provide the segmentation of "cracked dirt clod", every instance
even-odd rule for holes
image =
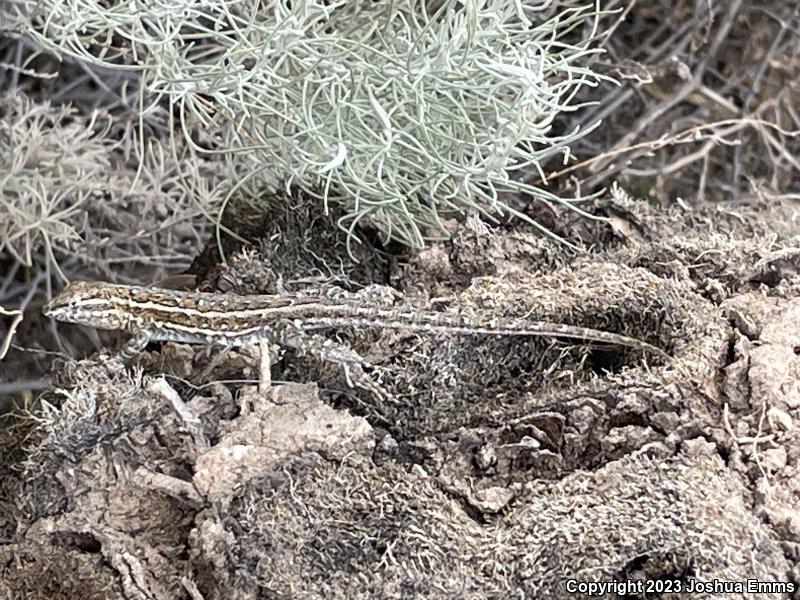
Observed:
[[[270,401],[260,397],[253,387],[241,392],[251,397],[250,401],[255,408],[253,412],[241,415],[226,424],[223,435],[211,449],[197,456],[193,484],[208,502],[228,502],[245,488],[251,479],[273,471],[280,471],[281,465],[292,457],[309,453],[316,453],[332,461],[338,461],[353,452],[369,455],[374,447],[373,430],[365,419],[351,416],[344,412],[335,410],[319,401],[314,386],[288,385],[275,389]]]
[[[581,258],[570,257],[526,234],[490,234],[477,242],[468,233],[441,247],[429,265],[447,266],[457,284],[437,279],[437,293],[460,310],[491,310],[567,320],[639,336],[670,349],[674,361],[646,366],[629,350],[563,347],[549,341],[442,337],[433,339],[387,331],[332,333],[353,344],[377,365],[373,373],[399,400],[386,407],[341,386],[335,395],[339,375],[287,353],[274,367],[276,378],[321,383],[322,398],[314,385],[279,386],[269,402],[219,383],[196,391],[173,382],[180,404],[165,398],[148,374],[106,368],[102,359],[67,364],[41,412],[2,431],[6,462],[0,475],[0,598],[24,589],[32,599],[202,598],[506,598],[510,596],[568,598],[563,579],[668,579],[800,581],[800,476],[800,416],[797,324],[800,281],[784,263],[797,255],[773,239],[676,239],[671,253],[666,241],[650,242],[644,225],[639,246]],[[203,350],[165,346],[143,362],[156,371],[173,356],[178,373],[202,367]],[[422,277],[405,281],[405,301],[431,302],[423,257],[408,270]],[[763,247],[774,264],[779,258],[788,279],[740,278],[740,274],[762,270]],[[780,594],[741,594],[728,597],[779,599]],[[275,246],[288,265],[302,263]],[[264,274],[240,278],[252,284]],[[237,267],[255,264],[252,256]]]

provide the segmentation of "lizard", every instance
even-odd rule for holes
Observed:
[[[134,335],[119,352],[118,359],[126,363],[153,341],[172,341],[226,347],[260,345],[259,392],[266,393],[270,385],[270,344],[274,343],[342,364],[348,384],[379,392],[362,367],[367,364],[355,351],[313,332],[340,327],[377,327],[433,333],[535,336],[545,336],[624,346],[667,359],[669,354],[652,344],[620,334],[585,327],[521,318],[475,317],[454,313],[370,306],[362,299],[318,293],[291,293],[275,295],[236,295],[216,293],[167,290],[102,282],[76,281],[69,284],[43,308],[44,315],[57,320],[87,325],[99,329],[128,331]]]

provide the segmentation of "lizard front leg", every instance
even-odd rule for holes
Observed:
[[[116,357],[120,361],[124,364],[128,362],[144,350],[147,345],[153,338],[153,333],[149,330],[142,330],[135,333],[133,337],[121,348]]]
[[[271,386],[271,363],[270,346],[271,342],[268,338],[264,338],[259,341],[259,381],[258,390],[260,395],[266,396]]]

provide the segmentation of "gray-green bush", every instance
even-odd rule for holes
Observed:
[[[30,33],[50,48],[102,65],[142,70],[147,96],[145,111],[166,98],[178,110],[178,128],[190,139],[201,133],[211,141],[197,151],[225,153],[235,184],[230,194],[244,190],[253,200],[275,191],[296,187],[319,199],[321,211],[337,204],[346,210],[339,226],[351,232],[360,221],[368,221],[386,237],[418,248],[428,238],[446,234],[443,218],[472,208],[486,214],[509,212],[526,218],[502,200],[504,192],[521,192],[542,201],[563,203],[579,211],[573,201],[524,182],[524,173],[543,175],[541,163],[555,155],[569,156],[569,144],[587,131],[553,132],[552,123],[561,112],[576,109],[575,94],[582,85],[594,85],[600,77],[582,64],[593,51],[591,21],[598,7],[568,4],[559,12],[547,1],[527,5],[517,0],[444,0],[435,6],[413,1],[216,0],[152,3],[40,0]]]

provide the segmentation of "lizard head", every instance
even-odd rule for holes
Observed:
[[[43,312],[46,316],[61,321],[88,325],[97,329],[125,329],[129,325],[130,315],[128,311],[122,310],[114,300],[120,296],[114,291],[119,287],[112,284],[97,282],[76,281],[69,284],[55,297],[43,307]]]

